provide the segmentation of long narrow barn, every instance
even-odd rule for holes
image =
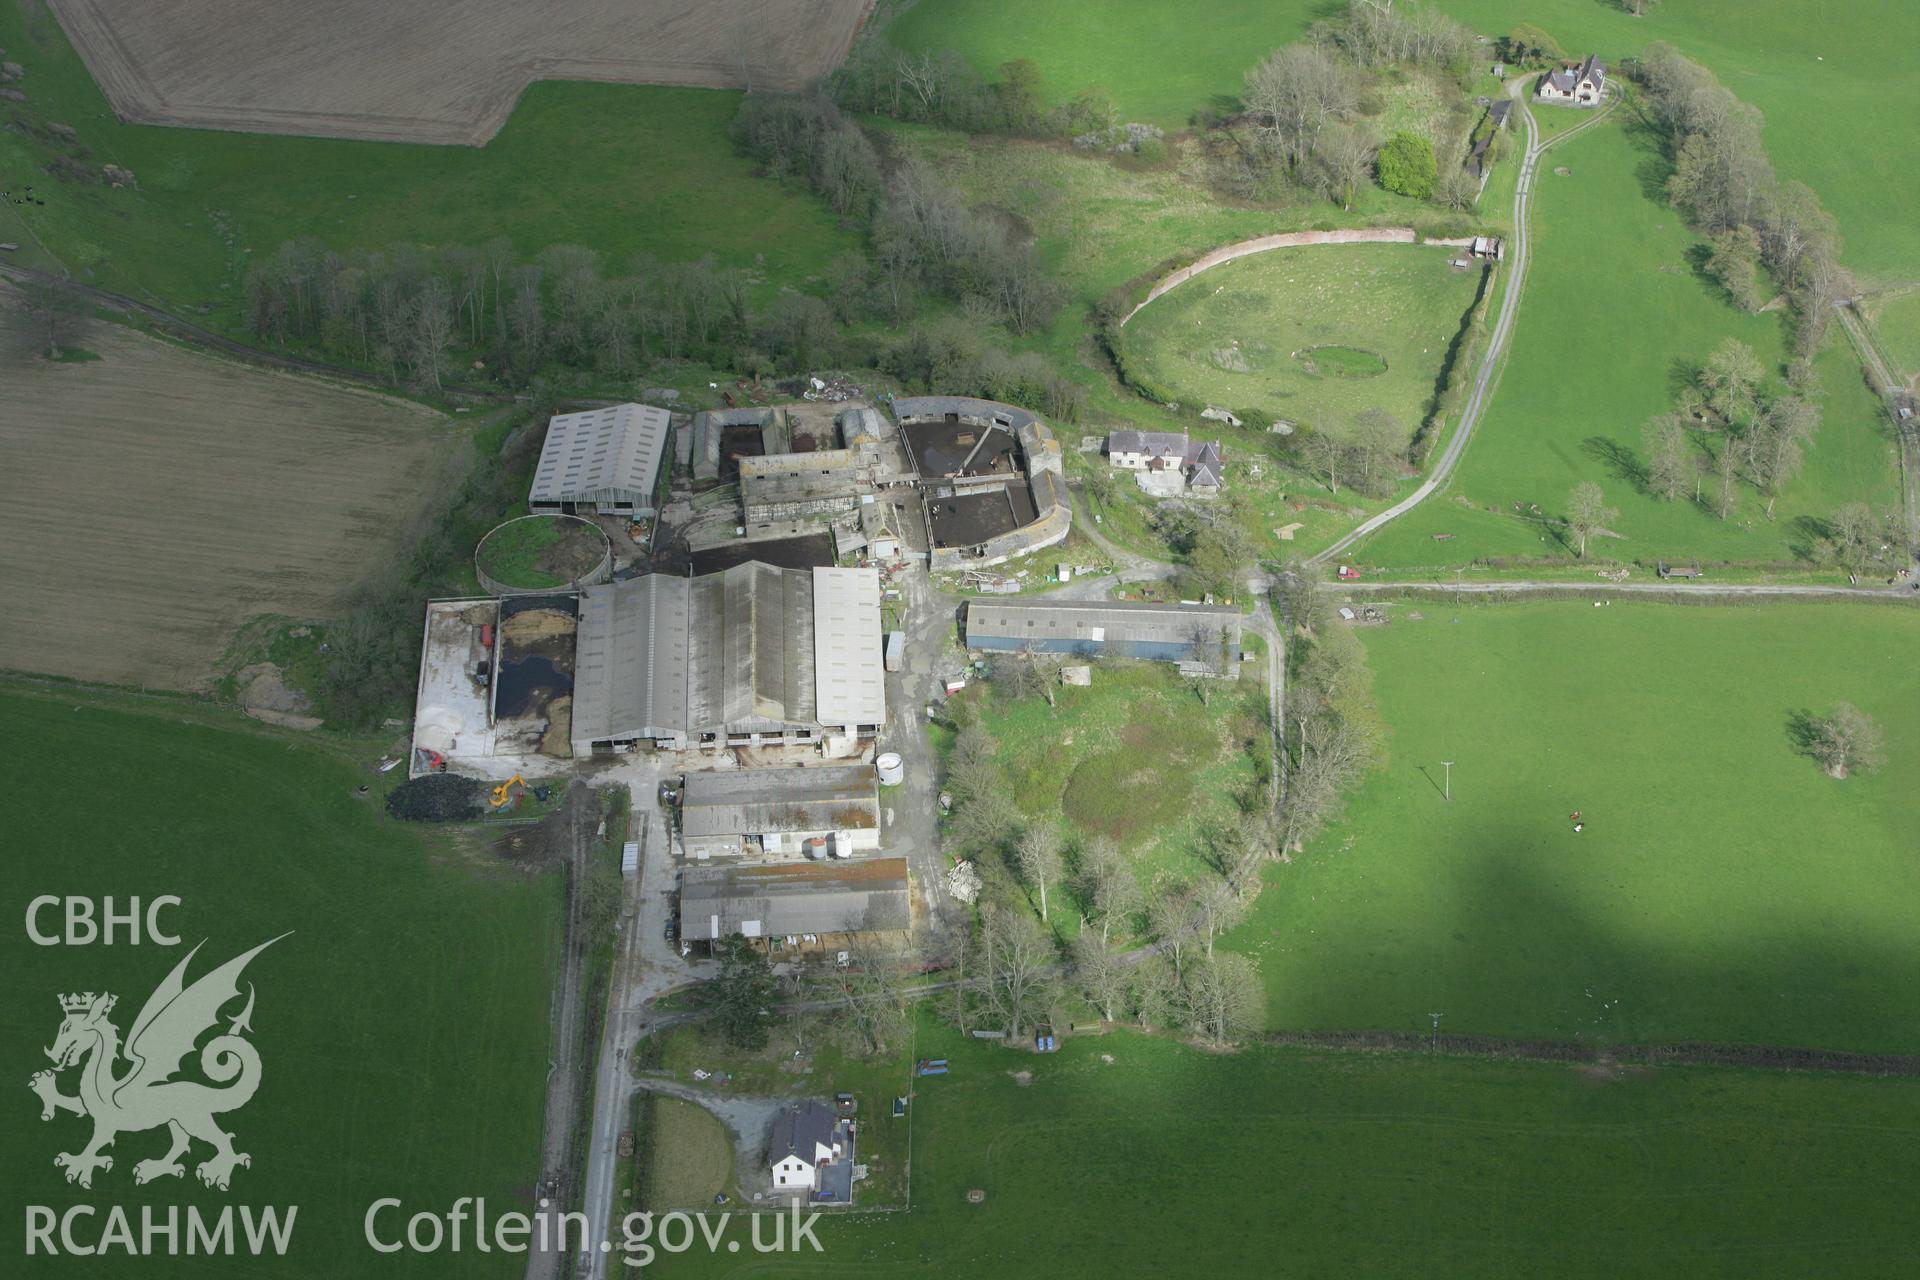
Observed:
[[[965,641],[967,648],[992,651],[1103,655],[1185,663],[1201,662],[1226,674],[1237,666],[1243,616],[1233,608],[1194,604],[1088,601],[1038,601],[968,601],[965,616]]]

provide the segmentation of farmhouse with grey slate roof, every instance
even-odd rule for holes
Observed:
[[[1139,473],[1143,490],[1165,494],[1159,485],[1149,486],[1144,476],[1179,476],[1184,480],[1186,489],[1198,496],[1213,496],[1221,490],[1224,479],[1224,457],[1219,441],[1194,441],[1184,432],[1150,432],[1123,430],[1110,433],[1107,439],[1107,452],[1110,466]]]
[[[1579,65],[1565,64],[1542,77],[1537,90],[1537,98],[1543,102],[1583,106],[1597,106],[1604,97],[1607,70],[1596,55],[1590,55]]]

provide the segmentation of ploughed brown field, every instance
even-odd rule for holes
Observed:
[[[838,66],[873,0],[317,0],[263,6],[256,0],[50,0],[51,6],[117,113],[128,122],[350,138],[480,145],[501,128],[525,85],[539,78],[717,87],[794,89]]]
[[[14,292],[0,286],[0,458],[0,576],[8,595],[0,625],[0,668],[131,685],[189,690],[205,687],[237,626],[257,614],[324,618],[349,585],[382,563],[432,487],[451,434],[443,416],[410,404],[288,375],[242,368],[176,348],[128,330],[96,324],[78,342],[104,359],[57,364],[37,358]]]

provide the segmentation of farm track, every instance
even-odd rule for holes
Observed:
[[[1622,594],[1682,599],[1690,597],[1712,599],[1724,597],[1805,599],[1812,598],[1868,599],[1920,603],[1920,598],[1910,586],[1846,586],[1811,584],[1661,582],[1657,583],[1568,582],[1531,580],[1464,583],[1408,581],[1345,582],[1337,585],[1340,591],[1367,593],[1420,592],[1461,595],[1490,596],[1565,592],[1603,596]]]
[[[1474,376],[1472,387],[1455,431],[1436,460],[1431,474],[1412,494],[1390,508],[1362,522],[1358,527],[1307,561],[1311,564],[1324,564],[1370,534],[1418,506],[1447,483],[1464,452],[1494,390],[1518,316],[1530,258],[1530,217],[1534,186],[1540,158],[1552,148],[1595,127],[1613,113],[1616,104],[1610,102],[1589,119],[1542,143],[1539,132],[1523,93],[1516,93],[1529,140],[1516,186],[1508,276],[1495,325]],[[1515,81],[1517,91],[1524,82]]]

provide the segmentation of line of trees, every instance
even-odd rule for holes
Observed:
[[[1278,844],[1295,852],[1337,816],[1345,794],[1381,759],[1384,737],[1371,690],[1371,672],[1362,647],[1351,629],[1336,622],[1324,583],[1310,567],[1295,563],[1282,580],[1281,609],[1293,629],[1294,642],[1288,646],[1289,673],[1283,741],[1287,783],[1279,817]]]
[[[436,251],[402,243],[383,250],[332,251],[313,239],[290,240],[250,268],[246,281],[247,326],[254,335],[278,344],[304,344],[338,359],[379,370],[422,391],[438,391],[455,364],[475,357],[505,385],[524,386],[553,366],[627,377],[655,359],[700,359],[757,373],[776,363],[805,365],[832,336],[834,316],[825,302],[803,295],[783,295],[756,315],[749,305],[750,278],[707,257],[692,263],[664,263],[645,256],[609,273],[597,251],[574,245],[551,245],[528,263],[503,236],[475,249],[457,246]]]
[[[1797,309],[1795,352],[1797,360],[1810,361],[1821,346],[1832,305],[1852,292],[1852,281],[1838,261],[1842,246],[1836,222],[1805,183],[1778,181],[1761,143],[1762,117],[1757,109],[1741,101],[1706,69],[1662,42],[1650,46],[1636,68],[1650,120],[1663,136],[1665,150],[1674,167],[1666,188],[1671,199],[1713,243],[1707,266],[1738,304],[1755,310],[1766,300],[1756,280],[1756,268],[1763,267]]]

